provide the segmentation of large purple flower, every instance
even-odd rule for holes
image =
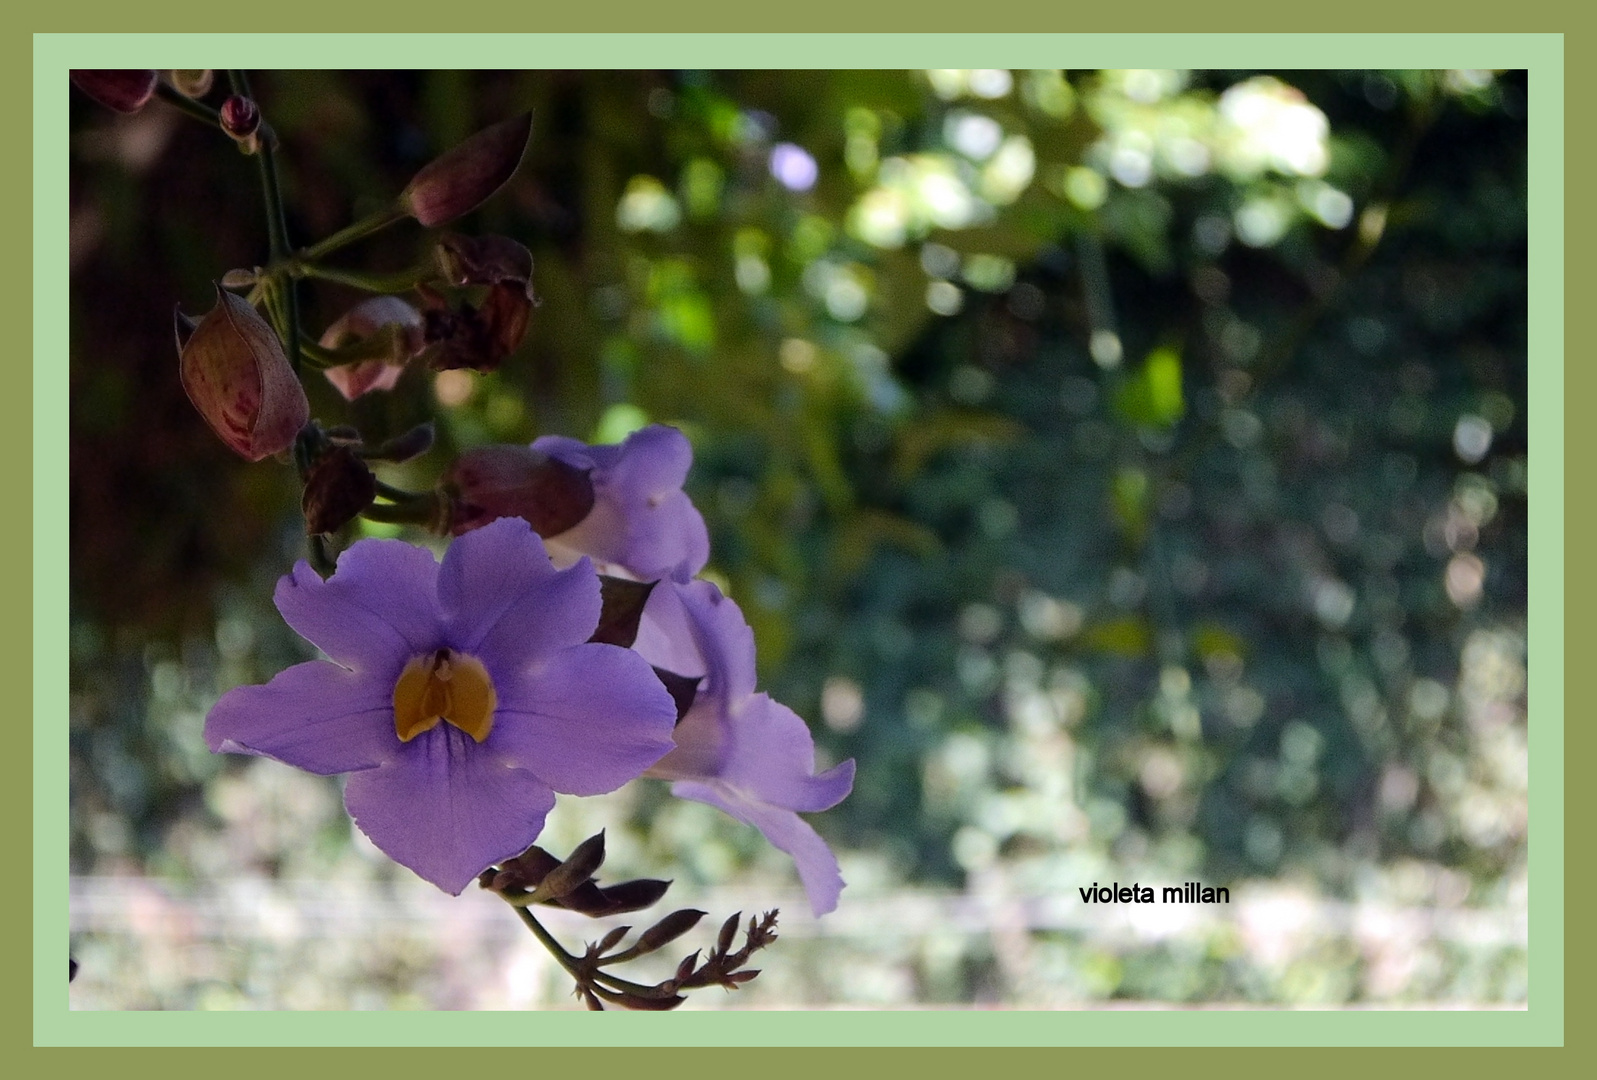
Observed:
[[[651,597],[650,607],[657,636],[640,637],[634,647],[653,664],[688,669],[678,673],[704,676],[695,701],[675,729],[676,748],[658,762],[645,775],[672,780],[675,796],[707,803],[760,830],[770,842],[793,857],[816,916],[835,910],[843,883],[835,857],[817,833],[797,813],[818,812],[836,805],[851,792],[855,768],[851,759],[817,776],[813,740],[802,718],[764,693],[755,693],[755,652],[753,634],[737,606],[708,581],[660,582]]]
[[[613,790],[637,776],[671,749],[675,705],[640,655],[615,646],[587,643],[601,614],[599,581],[588,559],[559,571],[525,521],[507,517],[454,540],[440,565],[427,550],[396,541],[364,539],[341,554],[336,573],[324,582],[304,561],[278,583],[274,601],[289,625],[331,658],[292,666],[264,685],[235,688],[220,699],[208,716],[204,734],[212,751],[264,755],[320,775],[348,773],[344,804],[364,833],[386,854],[446,891],[458,894],[487,866],[522,852],[535,841],[558,792],[588,796]]]
[[[594,497],[593,509],[578,525],[548,539],[552,556],[558,561],[581,554],[590,555],[604,574],[623,573],[641,580],[671,579],[685,582],[703,569],[709,558],[709,540],[704,520],[682,489],[692,461],[692,446],[678,429],[653,424],[631,434],[621,444],[592,446],[564,436],[544,436],[534,442],[531,448],[573,467],[588,470]]]

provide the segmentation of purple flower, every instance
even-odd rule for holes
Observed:
[[[212,751],[263,755],[321,775],[348,773],[344,803],[359,827],[383,852],[447,892],[458,894],[486,867],[524,851],[539,835],[556,791],[583,796],[611,791],[637,776],[672,748],[673,702],[640,656],[614,646],[586,643],[600,616],[599,580],[587,559],[558,571],[525,521],[507,517],[456,539],[440,565],[427,550],[396,541],[363,540],[342,553],[335,575],[324,581],[303,561],[278,583],[274,602],[291,627],[330,657],[289,667],[265,685],[236,688],[220,698],[206,720],[205,737]]]
[[[640,580],[689,580],[708,562],[709,542],[704,520],[681,488],[692,462],[692,448],[686,437],[675,428],[653,424],[630,435],[619,445],[590,446],[568,437],[544,436],[532,443],[532,449],[571,466],[590,471],[594,500],[593,509],[578,525],[548,539],[551,556],[561,563],[588,554],[602,573],[627,575]]]
[[[753,634],[736,605],[707,580],[684,583],[661,582],[650,597],[650,636],[641,633],[634,646],[650,663],[691,676],[704,675],[696,700],[675,729],[676,747],[645,774],[672,781],[675,796],[707,803],[760,830],[770,842],[793,857],[816,916],[835,910],[843,883],[835,857],[820,837],[797,813],[818,812],[836,805],[851,792],[855,768],[851,759],[817,776],[813,740],[802,718],[762,693],[755,694],[755,652]]]

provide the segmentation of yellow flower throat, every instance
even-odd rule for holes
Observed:
[[[482,663],[473,657],[460,654],[448,649],[439,649],[436,653],[417,657],[409,662],[395,685],[393,699],[396,732],[401,742],[407,742],[445,721],[469,735],[479,744],[487,738],[492,728],[497,699],[492,680]]]

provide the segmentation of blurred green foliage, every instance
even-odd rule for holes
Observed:
[[[291,231],[299,242],[328,234],[389,198],[421,164],[476,128],[531,106],[534,140],[520,175],[462,227],[513,236],[533,249],[539,306],[526,345],[495,375],[409,371],[395,391],[347,404],[312,377],[312,413],[380,440],[438,412],[439,446],[384,479],[426,488],[460,448],[558,433],[610,441],[651,420],[682,426],[698,454],[689,489],[712,527],[712,568],[756,627],[764,687],[812,720],[824,757],[859,760],[856,793],[816,825],[882,881],[974,888],[994,874],[1025,895],[1064,894],[1095,879],[1309,880],[1319,895],[1436,904],[1501,904],[1522,880],[1525,844],[1525,95],[1523,75],[1476,72],[587,72],[261,73],[256,88],[282,143]],[[73,867],[200,873],[175,835],[220,826],[215,792],[244,766],[206,754],[198,732],[210,699],[304,655],[269,607],[270,585],[301,552],[292,470],[234,462],[191,412],[176,382],[169,310],[203,306],[214,278],[266,255],[252,164],[160,105],[121,119],[74,101],[72,339]],[[1234,942],[1181,960],[1112,955],[1069,933],[1039,932],[1040,963],[1089,996],[1345,1000],[1371,993],[1346,957],[1312,969],[1300,994],[1227,967]],[[983,996],[993,958],[920,969],[921,995],[944,1001]],[[396,271],[425,256],[427,238],[408,226],[351,249],[349,266]],[[320,284],[303,301],[313,335],[358,298]],[[1433,868],[1431,892],[1388,888],[1415,865]],[[1514,976],[1490,975],[1471,994],[1515,998]],[[649,789],[634,820],[662,812],[663,792]]]

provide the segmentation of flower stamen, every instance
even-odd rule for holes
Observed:
[[[497,698],[492,680],[483,664],[475,658],[443,648],[432,654],[413,658],[406,666],[394,688],[393,699],[396,732],[401,742],[407,742],[445,721],[469,735],[478,743],[484,742],[491,730]]]

